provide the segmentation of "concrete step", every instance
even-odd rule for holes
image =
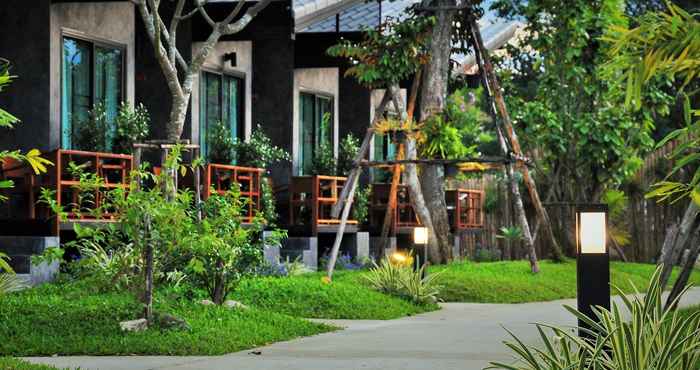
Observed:
[[[60,241],[58,237],[32,236],[0,236],[0,252],[3,252],[11,256],[14,255],[24,255],[41,254],[46,248],[60,246]]]

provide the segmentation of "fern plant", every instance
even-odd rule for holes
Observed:
[[[441,287],[439,280],[441,273],[424,274],[425,264],[420,270],[415,270],[409,265],[394,263],[387,257],[382,260],[378,266],[374,261],[373,266],[362,278],[374,289],[381,292],[410,300],[418,304],[429,304],[437,302]]]

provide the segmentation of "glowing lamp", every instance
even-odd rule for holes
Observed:
[[[414,244],[421,245],[429,244],[428,243],[428,228],[426,227],[418,227],[414,228],[413,233]]]
[[[593,210],[578,210],[577,215],[576,232],[578,244],[578,253],[585,254],[602,254],[607,252],[606,243],[607,239],[606,230],[606,212],[603,210]]]

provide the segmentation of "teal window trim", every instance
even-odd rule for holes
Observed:
[[[310,174],[313,159],[319,147],[324,144],[328,145],[333,149],[335,146],[335,128],[334,105],[334,97],[328,94],[304,91],[300,91],[299,97],[299,175]],[[324,117],[329,117],[325,121]]]
[[[96,38],[92,38],[70,32],[64,31],[61,36],[60,81],[60,101],[61,113],[60,126],[61,148],[68,149],[73,149],[72,135],[78,119],[85,119],[89,109],[93,109],[101,99],[105,106],[108,122],[114,122],[119,106],[125,100],[126,80],[126,45]],[[85,58],[89,61],[86,63],[87,71],[84,82],[87,88],[82,97],[81,108],[74,108],[76,102],[75,89],[80,81],[74,81],[74,74],[69,74],[67,42],[72,42],[76,48],[82,47],[80,58]],[[110,130],[107,134],[106,148],[111,148],[111,139],[115,134],[114,127],[110,125]],[[111,72],[116,72],[119,76],[115,79],[109,79],[107,71],[111,68]],[[117,57],[112,60],[118,62],[110,65],[105,57],[111,54]],[[116,94],[110,94],[110,89],[116,89]],[[76,119],[74,115],[83,115]],[[70,59],[76,58],[76,54]],[[103,67],[99,69],[98,64]],[[97,75],[102,72],[101,76]]]
[[[208,137],[209,127],[219,122],[227,122],[233,139],[240,139],[244,138],[245,122],[245,74],[225,73],[209,70],[205,70],[200,73],[199,100],[199,140],[200,150],[203,156],[208,157]],[[216,82],[216,86],[210,85]],[[210,105],[215,103],[216,107]],[[210,86],[213,91],[209,91]]]

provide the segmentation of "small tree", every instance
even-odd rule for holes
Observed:
[[[169,121],[166,126],[166,139],[175,141],[181,138],[188,106],[196,77],[200,74],[203,64],[211,53],[221,37],[238,33],[248,25],[257,14],[265,8],[273,0],[262,0],[250,7],[243,15],[238,17],[245,5],[245,1],[238,1],[234,9],[221,21],[214,21],[205,8],[209,0],[178,0],[174,2],[174,13],[168,20],[163,15],[166,11],[161,6],[162,0],[131,0],[137,7],[145,26],[146,32],[155,52],[156,59],[165,77],[171,97],[171,108]],[[177,34],[180,23],[199,14],[212,29],[209,35],[189,62],[184,59],[177,47]]]

